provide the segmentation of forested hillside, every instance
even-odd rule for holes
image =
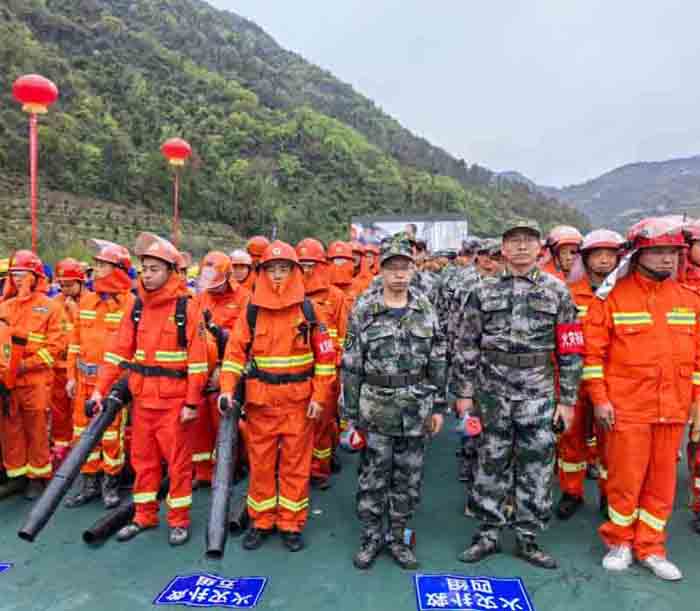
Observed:
[[[536,216],[546,227],[560,221],[586,226],[580,213],[529,191],[526,185],[490,184],[492,174],[477,166],[469,167],[414,136],[349,87],[295,55],[283,51],[256,25],[193,0],[5,0],[0,7],[0,72],[4,86],[0,90],[0,173],[23,175],[26,168],[27,120],[8,92],[13,79],[26,72],[38,72],[54,80],[61,90],[60,100],[48,116],[40,119],[42,185],[61,191],[143,206],[163,214],[170,210],[170,179],[158,147],[166,138],[177,134],[189,140],[195,152],[183,175],[182,204],[184,216],[228,223],[244,234],[269,231],[276,224],[281,235],[293,240],[312,233],[324,238],[346,236],[349,217],[354,214],[405,212],[465,212],[477,234],[495,233],[505,218],[515,215]]]

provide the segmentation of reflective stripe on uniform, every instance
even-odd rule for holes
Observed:
[[[195,462],[202,462],[206,461],[211,460],[212,456],[213,455],[209,452],[203,452],[199,453],[194,453],[192,456],[192,461]]]
[[[187,361],[187,351],[155,351],[155,360],[161,362],[166,362],[170,363],[175,362],[183,362]]]
[[[585,461],[577,463],[573,463],[567,462],[560,458],[558,461],[559,468],[566,473],[574,473],[581,472],[586,470],[587,464]]]
[[[314,359],[313,353],[304,353],[306,354],[291,356],[287,356],[255,357],[255,363],[259,366],[265,368],[285,368],[301,366],[313,363]]]
[[[259,502],[254,500],[249,494],[247,500],[247,505],[257,512],[261,512],[275,508],[277,505],[277,496]]]
[[[36,333],[30,332],[27,337],[28,341],[36,343],[44,343],[47,339],[45,335],[38,333]]]
[[[332,454],[332,448],[322,449],[313,448],[312,452],[312,456],[317,459],[322,460],[330,458]]]
[[[279,506],[294,512],[300,512],[307,508],[309,504],[309,500],[308,497],[303,499],[299,502],[295,502],[280,495],[279,498]]]
[[[123,312],[112,312],[114,313],[109,313],[105,314],[104,318],[105,322],[116,323],[120,323],[123,317]]]
[[[583,318],[587,315],[588,307],[584,305],[578,305],[576,306],[577,310],[577,317],[579,318]]]
[[[27,475],[28,470],[28,466],[24,465],[15,469],[6,469],[6,473],[8,477],[13,478]]]
[[[140,349],[135,351],[134,358],[137,361],[144,361],[145,359],[145,351]]]
[[[585,380],[596,379],[600,379],[604,378],[603,369],[603,365],[593,365],[589,366],[584,366],[583,368],[582,379]]]
[[[191,375],[203,373],[208,373],[208,366],[206,362],[201,363],[192,363],[188,364],[188,374]]]
[[[79,437],[85,431],[86,427],[73,426],[73,435],[77,437]]]
[[[667,323],[670,325],[696,325],[696,316],[695,312],[687,312],[671,311],[666,314]]]
[[[125,358],[115,353],[109,352],[105,352],[104,357],[104,362],[119,366],[121,362],[126,360]]]
[[[167,505],[172,509],[183,508],[191,506],[192,502],[192,496],[179,497],[175,498],[168,495],[166,499]]]
[[[35,467],[31,465],[27,465],[27,474],[30,475],[41,476],[50,475],[52,471],[52,466],[49,462],[45,466],[41,467]]]
[[[85,462],[87,463],[89,462],[98,461],[102,458],[102,454],[100,450],[99,450],[91,453],[90,453]]]
[[[318,376],[331,376],[335,375],[336,371],[335,365],[319,364],[315,364],[314,369],[314,374]]]
[[[337,338],[338,334],[338,330],[335,328],[330,328],[330,326],[327,330],[328,334],[331,338]]]
[[[243,365],[235,361],[224,360],[222,364],[222,372],[226,372],[238,374],[242,373],[244,369],[244,365]]]
[[[639,516],[639,509],[636,509],[633,513],[628,515],[622,514],[616,511],[613,507],[609,505],[608,508],[609,517],[612,522],[620,526],[626,527],[631,525],[636,522]]]
[[[695,372],[695,370],[692,374],[692,384],[695,385],[700,385],[700,372]]]
[[[648,324],[652,324],[653,320],[650,312],[613,312],[613,321],[614,325],[627,325]]]
[[[639,509],[639,520],[643,522],[649,526],[656,531],[661,532],[665,529],[666,524],[666,520],[661,519],[653,515],[644,509]]]
[[[115,441],[119,438],[119,434],[118,431],[114,430],[112,431],[107,431],[102,435],[102,439],[106,441]]]
[[[37,355],[49,366],[54,366],[55,361],[51,354],[46,349],[42,348],[37,351]]]
[[[71,354],[80,354],[81,350],[81,348],[79,344],[69,344],[68,347],[68,353]]]
[[[133,493],[133,502],[138,504],[141,503],[145,503],[157,501],[157,492],[144,492],[140,493]]]
[[[118,457],[115,459],[110,458],[107,454],[103,454],[102,459],[103,463],[108,466],[113,467],[119,467],[123,465],[125,461],[125,457],[123,453],[120,453]]]
[[[98,313],[94,310],[80,310],[79,313],[79,319],[84,320],[95,320]]]

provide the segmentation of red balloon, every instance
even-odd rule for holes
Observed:
[[[161,147],[162,154],[172,163],[180,165],[191,156],[192,150],[188,142],[179,138],[172,138],[165,141]]]
[[[36,112],[46,112],[48,107],[57,101],[59,93],[57,86],[51,81],[39,75],[31,74],[20,77],[14,82],[12,90],[13,96],[16,100],[25,105],[30,107],[29,110]]]

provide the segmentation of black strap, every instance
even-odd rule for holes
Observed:
[[[253,379],[257,379],[267,384],[278,385],[291,383],[302,382],[312,378],[314,374],[314,369],[312,368],[300,373],[286,374],[275,374],[260,370],[254,367],[253,366],[248,374],[248,378]]]
[[[402,388],[421,383],[426,379],[426,370],[414,374],[408,373],[389,375],[375,375],[369,374],[364,376],[364,382],[369,385],[386,388]]]
[[[246,316],[251,338],[251,343],[255,335],[255,331],[259,306],[249,303],[247,307]],[[304,316],[308,323],[313,326],[318,325],[318,321],[316,317],[312,301],[306,298],[305,297],[301,305]]]
[[[131,318],[134,325],[135,331],[137,331],[139,323],[141,318],[143,307],[143,302],[140,297],[137,296],[134,302],[131,314]]]
[[[139,374],[145,377],[163,377],[179,379],[185,379],[187,376],[187,370],[183,369],[170,369],[158,366],[146,366],[141,364],[122,361],[119,366],[119,367]]]
[[[186,333],[187,327],[187,312],[188,296],[182,296],[177,298],[174,318],[177,326],[178,343],[178,347],[185,349],[187,348],[187,337]],[[131,319],[134,325],[135,332],[137,332],[140,320],[142,316],[143,308],[143,301],[137,295],[131,313]]]

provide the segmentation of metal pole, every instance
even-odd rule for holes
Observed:
[[[38,162],[38,122],[36,113],[30,113],[30,119],[29,143],[30,151],[30,203],[32,251],[37,254],[38,231],[37,214],[37,205],[38,189],[37,184]]]
[[[178,221],[179,223],[179,174],[177,169],[175,169],[174,184],[174,206],[173,229],[173,243],[176,248],[179,248]]]

